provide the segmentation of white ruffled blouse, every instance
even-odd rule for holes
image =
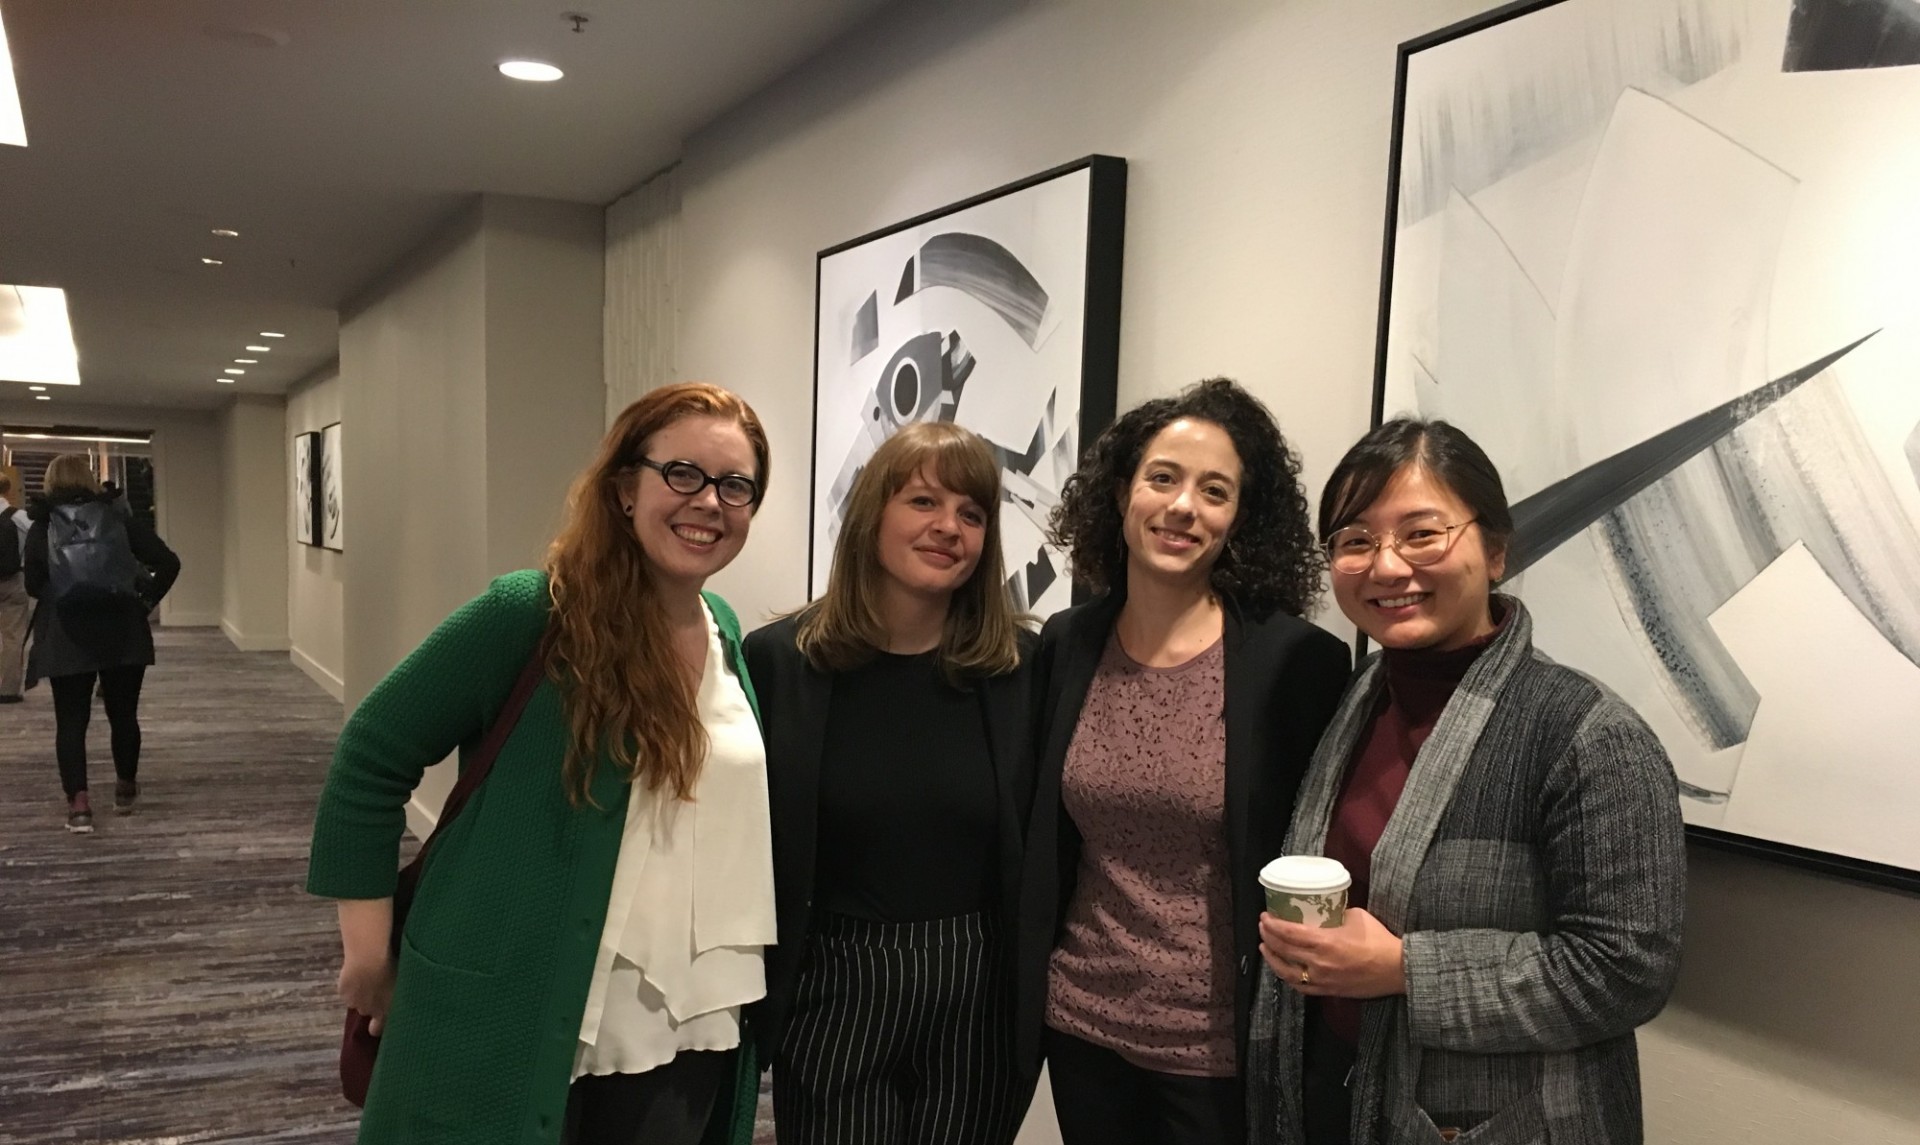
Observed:
[[[696,702],[710,745],[690,803],[633,785],[603,934],[582,1022],[572,1076],[644,1072],[667,1062],[682,1050],[725,1050],[740,1045],[740,1007],[764,996],[763,947],[776,939],[766,759],[760,730],[741,684],[727,665],[718,628],[708,610],[708,652]]]

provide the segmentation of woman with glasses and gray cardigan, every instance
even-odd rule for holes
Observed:
[[[1334,594],[1345,615],[1382,650],[1354,681],[1320,744],[1295,806],[1286,852],[1325,855],[1345,863],[1354,880],[1344,925],[1320,930],[1262,915],[1260,929],[1267,968],[1255,1008],[1249,1056],[1251,1140],[1262,1145],[1466,1145],[1635,1145],[1643,1136],[1634,1030],[1661,1010],[1677,977],[1685,899],[1685,852],[1674,773],[1660,742],[1635,712],[1602,686],[1536,652],[1526,606],[1492,590],[1503,574],[1513,525],[1497,471],[1475,443],[1447,423],[1393,420],[1369,434],[1336,466],[1320,505],[1319,526],[1331,559]]]

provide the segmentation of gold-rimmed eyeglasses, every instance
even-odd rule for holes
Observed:
[[[1390,547],[1397,557],[1413,567],[1429,566],[1445,558],[1462,530],[1477,522],[1477,518],[1451,524],[1436,516],[1422,516],[1408,521],[1395,530],[1376,535],[1360,525],[1350,525],[1336,531],[1324,544],[1333,571],[1345,574],[1365,573],[1372,567],[1382,546]]]

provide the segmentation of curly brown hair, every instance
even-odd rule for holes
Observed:
[[[624,409],[606,434],[593,461],[574,482],[567,501],[566,522],[550,546],[545,563],[553,608],[549,640],[549,674],[561,688],[571,734],[562,775],[571,801],[589,802],[594,771],[603,752],[634,781],[682,800],[690,797],[709,743],[698,717],[696,688],[672,650],[669,628],[632,523],[620,505],[652,437],[671,423],[692,416],[728,418],[740,426],[755,455],[757,481],[764,496],[769,469],[769,442],[759,419],[743,399],[720,387],[704,383],[680,383],[653,390]]]
[[[1128,557],[1123,532],[1123,499],[1149,443],[1165,426],[1184,417],[1218,425],[1228,434],[1243,466],[1239,502],[1231,536],[1208,577],[1213,590],[1258,616],[1278,610],[1300,617],[1311,609],[1320,595],[1324,555],[1315,543],[1306,495],[1300,480],[1300,462],[1265,405],[1233,380],[1218,376],[1189,386],[1177,395],[1150,400],[1123,414],[1088,448],[1049,519],[1049,540],[1067,551],[1075,580],[1101,594],[1124,587]]]

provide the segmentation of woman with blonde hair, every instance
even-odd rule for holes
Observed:
[[[31,526],[22,555],[25,590],[39,601],[27,667],[29,685],[42,678],[50,679],[56,718],[56,756],[67,803],[66,830],[83,834],[93,831],[86,762],[86,739],[96,681],[110,729],[116,777],[113,805],[116,814],[132,814],[139,794],[138,767],[142,741],[137,708],[147,667],[156,662],[149,615],[177,579],[181,561],[151,527],[125,513],[116,503],[117,493],[104,492],[87,455],[67,454],[56,457],[45,472],[43,497],[30,508]]]
[[[712,385],[688,383],[654,390],[621,413],[569,495],[565,522],[541,569],[508,574],[454,614],[365,698],[343,730],[316,819],[308,889],[339,901],[344,957],[339,990],[350,1007],[374,1017],[382,1039],[360,1127],[361,1142],[741,1142],[750,1137],[757,1072],[743,1038],[742,1007],[763,994],[762,950],[774,928],[764,757],[734,613],[702,585],[739,553],[764,492],[769,448],[759,419],[739,397]],[[409,796],[427,766],[480,740],[514,691],[516,677],[538,681],[483,781],[431,847],[401,936],[392,936],[396,852]]]
[[[877,450],[851,489],[826,592],[819,600],[747,638],[747,658],[762,688],[773,811],[780,942],[768,955],[769,991],[755,1027],[772,1065],[775,1116],[782,1145],[901,1145],[1011,1142],[1032,1092],[1013,1051],[1012,934],[1032,780],[1026,683],[1020,665],[1027,639],[1007,588],[1001,551],[999,465],[985,441],[955,424],[918,422],[900,430]]]

